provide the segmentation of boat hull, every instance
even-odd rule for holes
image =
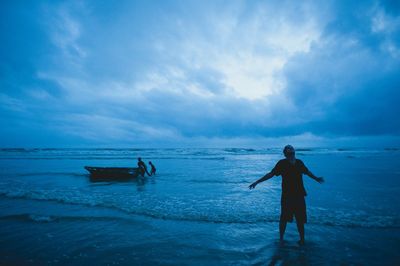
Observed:
[[[127,180],[136,178],[139,174],[138,168],[113,167],[94,167],[87,166],[83,167],[90,173],[90,175],[91,180],[97,181],[110,180]]]

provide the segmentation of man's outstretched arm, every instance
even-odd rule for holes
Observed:
[[[305,174],[309,176],[309,177],[313,179],[319,183],[323,183],[325,181],[323,177],[319,177],[315,176],[312,172],[308,170]]]
[[[256,185],[269,179],[273,177],[274,175],[274,174],[272,171],[268,173],[264,176],[250,185],[249,188],[249,189],[253,189],[257,186]]]

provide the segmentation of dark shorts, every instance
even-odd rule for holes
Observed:
[[[297,222],[307,223],[306,207],[305,200],[304,196],[296,197],[286,197],[282,196],[281,201],[281,214],[280,219],[281,221],[292,222],[293,220],[293,216],[295,217]]]

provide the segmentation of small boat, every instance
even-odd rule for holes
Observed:
[[[101,181],[106,180],[127,180],[131,179],[136,178],[139,174],[138,168],[116,167],[94,167],[87,166],[83,167],[90,173],[90,178],[93,180],[97,180]]]

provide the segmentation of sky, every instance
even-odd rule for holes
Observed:
[[[276,146],[289,143],[305,146],[344,145],[362,145],[400,146],[400,1],[390,1],[180,1],[0,1],[0,147],[70,147],[93,146],[153,147],[174,146]]]

